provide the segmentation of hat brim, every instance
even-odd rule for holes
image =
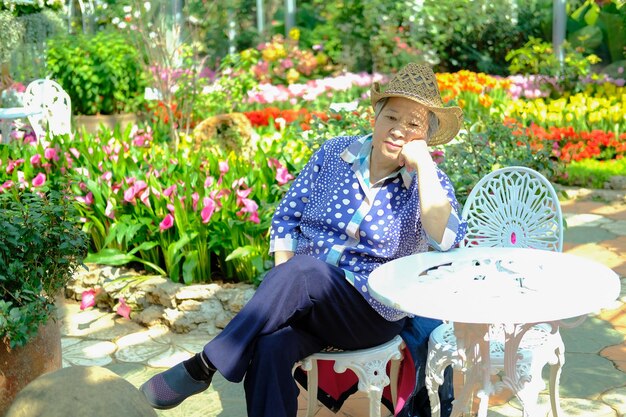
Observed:
[[[373,108],[379,100],[384,98],[397,97],[402,97],[416,102],[422,105],[434,113],[439,120],[439,128],[428,141],[428,145],[433,146],[445,144],[453,139],[457,135],[461,128],[463,123],[463,113],[461,108],[456,106],[444,107],[437,107],[423,101],[416,97],[401,93],[387,92],[381,92],[379,83],[375,82],[371,88],[371,103]]]

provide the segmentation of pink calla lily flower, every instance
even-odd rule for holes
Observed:
[[[161,222],[159,226],[161,232],[171,228],[174,224],[174,216],[170,213],[169,212]]]
[[[116,310],[116,313],[121,316],[125,318],[130,320],[131,307],[128,305],[123,297],[119,297],[119,304]]]
[[[81,299],[80,310],[84,310],[92,307],[96,304],[96,300],[97,292],[95,289],[90,289],[88,290],[83,292],[81,296]]]
[[[35,187],[39,187],[44,185],[46,181],[46,175],[43,173],[38,173],[32,181],[32,186]]]
[[[206,197],[203,200],[203,204],[204,206],[201,212],[202,223],[205,224],[209,222],[216,208],[216,204],[214,200],[212,198]]]
[[[283,167],[279,167],[277,168],[276,177],[276,181],[277,181],[279,185],[283,185],[294,179],[294,176],[288,172],[287,168]]]

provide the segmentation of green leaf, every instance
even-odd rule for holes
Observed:
[[[90,253],[85,260],[85,262],[90,263],[98,263],[108,265],[119,266],[124,265],[138,258],[132,255],[129,255],[118,250],[113,248],[104,248],[100,252],[93,254]]]
[[[193,273],[196,269],[198,265],[198,251],[194,250],[186,254],[186,258],[183,264],[183,280],[185,284],[189,284],[193,283],[193,277],[194,279]]]
[[[168,275],[163,269],[153,263],[133,255],[124,253],[117,249],[111,248],[106,248],[95,254],[89,254],[85,260],[88,263],[97,263],[106,265],[119,266],[135,261],[150,267],[160,274],[164,276]]]
[[[607,36],[606,42],[612,61],[620,61],[626,58],[626,30],[623,23],[622,18],[618,15],[601,11],[599,19],[605,29]]]
[[[573,33],[568,36],[568,40],[574,48],[581,47],[587,51],[591,51],[599,46],[602,42],[603,37],[602,32],[597,26],[587,26]]]
[[[159,243],[157,242],[153,242],[148,241],[144,242],[140,245],[132,249],[129,253],[129,254],[133,255],[139,251],[144,251],[149,250],[159,245]]]
[[[584,16],[584,20],[587,24],[591,26],[596,24],[600,11],[600,9],[597,4],[593,3],[592,2],[591,6],[587,12]]]
[[[226,261],[230,261],[233,260],[238,259],[252,255],[256,252],[256,248],[254,246],[250,245],[244,245],[246,246],[241,246],[237,248],[226,257]]]

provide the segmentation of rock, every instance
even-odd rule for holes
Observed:
[[[186,311],[182,311],[178,309],[165,309],[163,317],[171,329],[177,332],[183,332],[185,333],[198,328],[199,326],[211,332],[217,331],[217,323],[223,324],[225,320],[229,321],[231,317],[226,313],[221,303],[216,299],[211,299],[202,302],[197,310]]]
[[[165,309],[163,306],[151,305],[138,313],[133,315],[133,320],[139,323],[150,327],[163,322],[163,318]]]
[[[604,184],[606,189],[621,190],[626,190],[626,176],[611,176],[608,182]]]
[[[243,283],[224,283],[218,282],[186,286],[158,276],[147,277],[128,269],[90,264],[89,271],[76,272],[72,283],[66,287],[66,297],[81,300],[82,292],[93,288],[97,289],[96,304],[98,308],[111,311],[121,296],[125,298],[127,303],[133,307],[132,320],[138,323],[150,327],[160,324],[169,326],[172,331],[185,333],[197,329],[202,329],[211,334],[217,333],[219,328],[224,328],[232,318],[248,302],[255,292],[254,286]],[[115,281],[115,278],[137,275],[139,279],[126,288],[127,280]]]
[[[212,297],[214,297],[217,292],[221,290],[221,288],[218,284],[212,283],[213,284],[192,285],[185,287],[180,288],[176,295],[176,300],[206,300]]]
[[[134,417],[157,417],[156,413],[150,406],[141,392],[131,384],[111,371],[101,367],[94,367],[72,366],[42,376],[36,379],[19,393],[5,417],[55,417],[78,416],[103,417],[115,416]]]
[[[202,303],[200,301],[194,300],[184,300],[178,305],[178,309],[182,311],[199,311],[201,308]]]
[[[153,288],[151,288],[147,285],[142,288],[146,291],[148,300],[153,303],[159,304],[166,307],[172,308],[176,306],[176,294],[183,285],[165,279],[161,279],[158,283],[156,281],[152,281]]]
[[[218,299],[224,304],[225,308],[234,313],[239,312],[255,293],[254,287],[252,285],[244,284],[239,284],[239,286],[234,288],[225,288],[216,294]]]

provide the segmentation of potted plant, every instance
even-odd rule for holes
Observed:
[[[87,238],[78,225],[75,209],[69,197],[62,192],[50,191],[36,193],[15,188],[6,190],[0,196],[0,285],[0,416],[5,412],[16,393],[41,373],[60,368],[61,364],[60,332],[54,320],[56,307],[55,300],[87,253]]]
[[[71,98],[75,124],[80,127],[81,125],[93,133],[101,123],[112,129],[118,122],[123,125],[136,120],[136,113],[142,104],[146,83],[138,52],[126,36],[120,33],[111,31],[104,31],[91,35],[63,35],[49,40],[47,62],[48,76],[60,84]]]

